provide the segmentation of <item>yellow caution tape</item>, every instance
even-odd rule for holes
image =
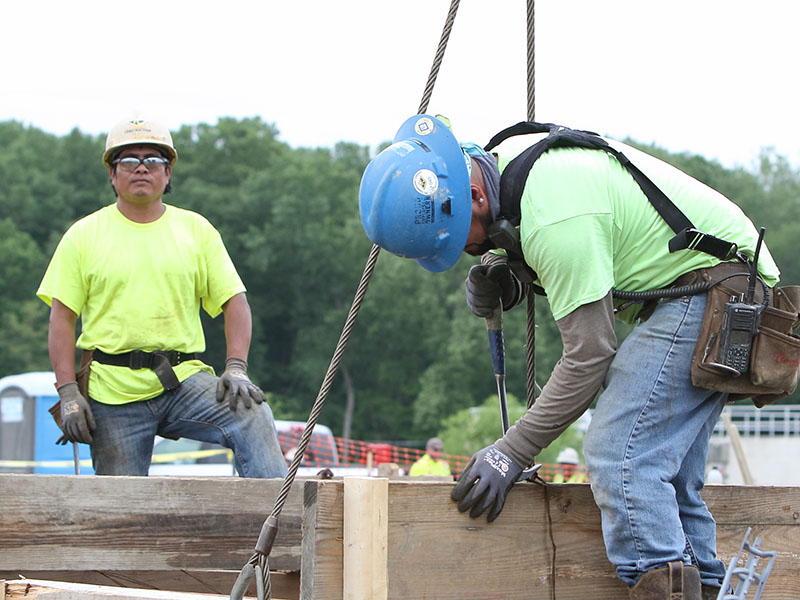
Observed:
[[[227,453],[229,462],[233,459],[233,454],[231,450],[227,449],[210,449],[187,452],[181,452],[158,454],[153,454],[151,462],[156,464],[169,463],[180,460],[195,458],[204,458]],[[5,468],[44,467],[69,467],[74,465],[73,460],[41,461],[15,460],[0,460],[0,467]],[[91,459],[84,459],[79,461],[80,466],[91,466]]]

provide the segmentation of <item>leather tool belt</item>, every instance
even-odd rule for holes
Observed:
[[[731,402],[750,397],[756,406],[761,407],[791,394],[797,387],[800,374],[800,337],[794,332],[800,323],[800,285],[781,286],[770,290],[769,304],[764,310],[760,320],[759,329],[753,340],[748,370],[739,376],[734,376],[720,370],[717,364],[725,304],[746,290],[747,281],[746,266],[735,263],[723,263],[712,268],[702,269],[686,274],[682,283],[689,284],[699,281],[715,282],[733,273],[743,273],[742,276],[726,279],[709,290],[703,322],[694,353],[691,369],[692,382],[695,386],[729,393]],[[763,290],[757,285],[755,302],[763,302]]]
[[[138,369],[147,368],[153,370],[166,392],[179,388],[180,384],[172,367],[183,362],[196,359],[196,353],[183,353],[176,350],[147,352],[139,350],[118,354],[111,354],[95,349],[92,355],[92,359],[102,364]]]

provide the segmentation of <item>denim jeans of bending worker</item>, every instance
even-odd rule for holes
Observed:
[[[701,496],[710,437],[728,395],[691,386],[690,366],[706,303],[706,294],[694,296],[660,301],[652,316],[645,322],[637,325],[621,345],[610,367],[584,442],[584,451],[594,498],[601,511],[603,536],[609,560],[616,566],[617,575],[630,586],[642,573],[676,560],[698,565],[703,584],[719,585],[725,574],[725,565],[716,558],[716,524]]]
[[[147,475],[150,466],[155,436],[182,437],[219,444],[234,451],[236,469],[240,476],[261,478],[282,477],[287,473],[286,463],[279,445],[272,413],[266,402],[246,410],[240,401],[236,411],[231,410],[227,402],[217,402],[215,395],[218,378],[205,372],[198,372],[187,379],[175,390],[163,393],[153,399],[120,405],[109,405],[90,400],[97,426],[92,435],[91,453],[95,472],[99,475]]]

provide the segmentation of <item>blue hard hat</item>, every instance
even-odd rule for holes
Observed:
[[[427,270],[437,272],[447,270],[455,264],[465,248],[471,220],[471,205],[470,182],[466,159],[455,137],[442,121],[430,115],[420,114],[407,119],[397,132],[392,144],[372,160],[364,171],[359,189],[359,207],[362,224],[369,239],[382,248],[396,255],[414,259]]]

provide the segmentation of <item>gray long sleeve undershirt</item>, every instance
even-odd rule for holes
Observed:
[[[615,335],[612,297],[610,291],[603,299],[581,306],[557,322],[562,338],[563,353],[536,402],[504,435],[495,445],[521,466],[526,466],[588,408],[602,384],[617,348],[617,340]]]

